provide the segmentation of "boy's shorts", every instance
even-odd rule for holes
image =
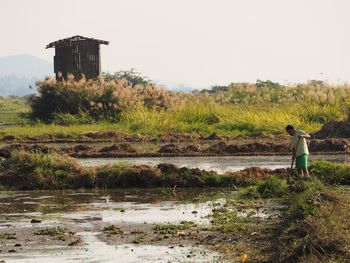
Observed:
[[[300,169],[307,168],[308,166],[308,155],[306,154],[305,154],[298,156],[296,159],[296,168]]]

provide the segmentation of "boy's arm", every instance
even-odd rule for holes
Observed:
[[[299,135],[298,138],[310,139],[311,137],[308,133],[304,132],[301,132],[303,133]]]

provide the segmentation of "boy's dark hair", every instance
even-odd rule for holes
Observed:
[[[287,125],[285,129],[287,130],[285,131],[294,130],[294,126],[292,125]]]

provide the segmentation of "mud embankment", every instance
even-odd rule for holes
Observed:
[[[0,134],[0,141],[6,142],[29,143],[70,143],[101,142],[141,142],[164,143],[194,142],[223,141],[234,141],[267,140],[282,141],[287,137],[283,135],[264,135],[259,133],[247,135],[219,135],[215,133],[208,135],[181,133],[168,133],[155,136],[149,136],[138,134],[130,134],[114,131],[99,131],[97,132],[88,132],[77,135],[65,134],[46,134],[35,136],[25,136],[17,137],[11,134]]]
[[[224,174],[220,174],[214,171],[208,171],[195,168],[178,167],[171,164],[160,164],[156,166],[142,165],[109,165],[94,167],[93,168],[83,167],[74,159],[64,155],[54,154],[36,154],[32,152],[22,151],[10,153],[10,157],[1,161],[0,170],[0,187],[3,189],[24,190],[67,189],[90,189],[97,188],[102,189],[109,188],[113,189],[120,188],[143,187],[227,187],[241,185],[249,185],[254,181],[264,179],[271,176],[286,177],[288,172],[286,169],[280,169],[274,170],[258,168],[249,168],[236,172],[228,172]]]
[[[321,130],[313,134],[316,138],[324,139],[325,138],[350,138],[350,119],[346,121],[331,121],[325,124],[321,129]]]
[[[118,143],[114,143],[108,146],[101,148],[87,144],[79,144],[68,147],[51,147],[44,144],[37,144],[15,143],[5,145],[0,150],[0,157],[8,158],[13,150],[22,150],[43,153],[52,153],[65,154],[75,158],[108,158],[137,157],[165,157],[186,156],[190,157],[203,156],[242,156],[247,155],[251,156],[258,155],[290,155],[289,142],[228,142],[220,141],[209,144],[193,143],[187,144],[173,143],[162,145],[151,147],[155,149],[147,149],[147,143],[142,151],[138,150],[133,144],[124,142]],[[311,154],[324,154],[329,153],[334,154],[338,153],[342,154],[350,152],[350,139],[326,139],[322,140],[312,140],[308,143]]]

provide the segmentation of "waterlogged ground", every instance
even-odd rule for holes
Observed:
[[[62,191],[0,192],[0,259],[9,262],[56,262],[60,261],[69,262],[232,262],[233,257],[239,261],[244,249],[251,241],[244,237],[215,229],[212,224],[212,215],[214,210],[223,209],[227,200],[235,200],[237,193],[227,189],[182,189],[178,190],[168,189],[130,189],[124,190],[82,192]],[[281,206],[277,200],[258,201],[253,204],[244,204],[237,200],[233,203],[239,218],[251,218],[256,223],[268,225],[279,217]],[[226,244],[237,247],[234,253],[226,248]],[[255,238],[255,231],[251,230],[250,236]]]
[[[108,164],[119,163],[123,163],[139,165],[143,164],[152,165],[156,165],[162,163],[168,163],[173,164],[179,167],[197,168],[205,170],[211,170],[220,173],[231,171],[238,171],[250,167],[257,167],[273,169],[290,167],[291,163],[291,156],[277,156],[221,156],[199,157],[154,157],[132,158],[99,158],[81,159],[79,160],[83,166],[91,167]],[[343,163],[350,163],[350,155],[346,154],[338,154],[334,155],[329,154],[325,155],[311,155],[309,160],[324,160]]]

